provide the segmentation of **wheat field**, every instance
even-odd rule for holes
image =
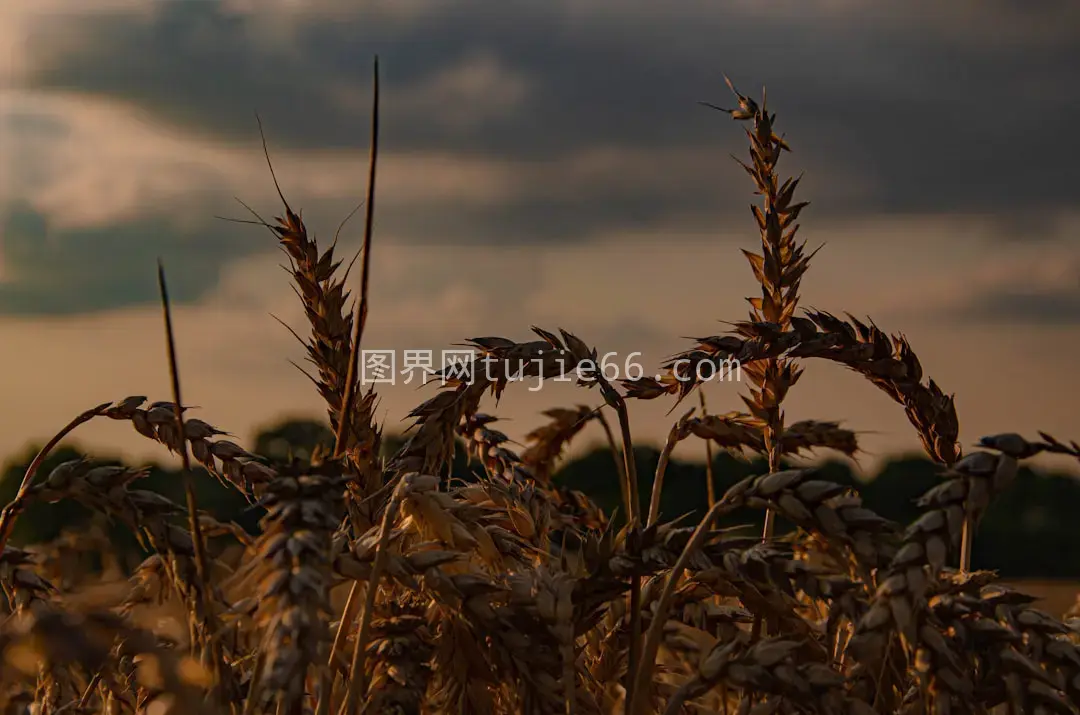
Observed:
[[[389,460],[380,458],[383,429],[375,417],[378,394],[358,379],[357,363],[367,312],[378,135],[375,112],[365,238],[356,292],[345,287],[353,265],[318,243],[282,195],[282,216],[267,225],[290,260],[291,280],[310,324],[294,328],[306,350],[337,441],[332,452],[270,464],[182,406],[180,368],[172,358],[173,395],[127,397],[88,409],[61,430],[30,465],[15,499],[0,513],[0,577],[11,613],[0,627],[0,693],[5,713],[299,714],[308,713],[650,714],[889,713],[1079,713],[1080,621],[1063,612],[1074,599],[1057,598],[1053,613],[1038,608],[1037,597],[970,567],[971,544],[990,501],[1007,492],[1021,462],[1045,451],[1080,458],[1080,445],[1046,435],[990,434],[965,454],[953,397],[926,376],[911,344],[866,322],[799,308],[799,287],[815,253],[797,239],[798,219],[807,204],[795,198],[799,179],[780,179],[777,166],[788,147],[764,98],[745,97],[729,81],[735,108],[714,107],[745,126],[750,152],[741,162],[759,199],[753,210],[761,246],[744,252],[762,292],[749,299],[751,314],[726,334],[702,338],[663,366],[663,378],[610,381],[599,374],[579,382],[594,403],[583,408],[554,407],[518,454],[483,406],[525,376],[547,378],[597,361],[598,348],[569,331],[534,328],[531,338],[474,337],[473,380],[454,379],[412,412],[408,440]],[[785,468],[786,457],[823,452],[858,453],[858,434],[829,421],[786,421],[782,403],[809,359],[836,362],[883,391],[903,410],[942,479],[918,501],[923,515],[910,525],[894,524],[865,507],[854,489],[822,479],[812,468]],[[187,479],[184,505],[139,486],[146,470],[74,460],[41,474],[40,466],[61,441],[90,419],[120,422],[182,458]],[[696,525],[659,510],[664,471],[675,445],[692,438],[712,448],[764,456],[770,469],[708,499],[707,513]],[[12,526],[32,503],[74,500],[131,531],[149,556],[129,573],[109,559],[110,542],[97,532],[64,543],[13,546]],[[594,419],[602,425],[620,465],[621,517],[604,513],[583,494],[551,480],[568,443]],[[639,474],[629,416],[635,400],[681,402],[655,474]],[[255,535],[200,510],[191,480],[216,478],[247,496],[263,516]],[[704,367],[719,367],[737,359],[749,381],[744,411],[712,415],[696,397]],[[766,512],[764,532],[716,528],[719,517],[745,507]],[[471,482],[445,477],[457,440],[464,440],[478,476]],[[101,572],[82,572],[65,556],[74,549],[102,554]],[[174,353],[164,270],[160,273],[166,334]],[[778,537],[778,519],[796,528]]]

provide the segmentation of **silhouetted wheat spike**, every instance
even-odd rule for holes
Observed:
[[[317,377],[309,376],[326,402],[331,427],[341,438],[336,448],[348,455],[354,466],[356,479],[348,485],[359,501],[382,486],[382,473],[379,461],[381,432],[373,418],[377,400],[372,384],[363,392],[360,371],[356,370],[354,344],[360,340],[367,312],[366,291],[368,265],[370,258],[370,230],[372,203],[368,202],[368,218],[363,251],[361,292],[355,314],[346,307],[351,293],[344,288],[351,264],[340,274],[341,261],[335,258],[336,239],[326,251],[320,251],[316,240],[310,236],[301,216],[293,211],[273,178],[285,211],[271,228],[290,261],[289,271],[293,279],[295,291],[303,304],[310,327],[310,337],[306,340],[293,333],[306,349],[309,361],[316,367]],[[365,530],[370,523],[361,523],[356,527]],[[343,417],[343,405],[350,413]],[[363,516],[351,511],[355,518]]]
[[[551,419],[548,423],[532,431],[525,436],[530,445],[521,455],[522,462],[529,466],[533,477],[544,484],[549,483],[555,464],[562,454],[567,444],[586,427],[589,422],[600,415],[599,410],[583,405],[578,405],[575,409],[557,408],[546,410],[543,414]]]
[[[751,207],[760,233],[762,254],[743,250],[761,287],[761,297],[749,298],[751,320],[772,324],[780,331],[788,330],[797,306],[800,281],[808,266],[810,257],[803,254],[805,244],[796,243],[795,237],[799,227],[795,221],[807,203],[793,201],[799,179],[789,178],[781,184],[775,170],[782,152],[791,149],[774,130],[776,116],[768,112],[764,90],[760,104],[738,92],[730,80],[725,77],[728,86],[738,100],[737,109],[725,111],[738,121],[749,121],[752,128],[746,131],[750,144],[750,164],[738,162],[751,178],[763,204]],[[793,362],[778,356],[771,356],[763,360],[746,362],[745,370],[755,385],[743,399],[751,414],[762,422],[762,440],[770,472],[779,471],[782,451],[781,438],[784,431],[784,414],[781,406],[787,392],[799,379],[801,371]],[[775,517],[771,510],[766,512],[763,539],[771,538],[775,528]]]
[[[200,619],[198,626],[203,652],[203,661],[209,663],[214,672],[218,698],[223,707],[236,707],[232,700],[235,696],[234,687],[217,638],[219,628],[217,616],[209,592],[211,586],[207,561],[205,539],[201,528],[195,494],[183,414],[180,382],[170,304],[163,265],[159,259],[157,275],[163,314],[167,351],[168,365],[173,395],[173,418],[179,444],[178,449],[182,462],[182,471],[190,535],[195,567],[194,591],[199,607],[192,612],[192,617]],[[190,645],[194,651],[197,644],[193,641]],[[166,540],[171,553],[172,543]]]
[[[626,382],[629,396],[641,399],[653,399],[666,394],[685,396],[700,383],[697,373],[708,375],[711,368],[699,369],[699,363],[711,363],[714,369],[722,369],[733,361],[750,362],[783,355],[799,358],[825,359],[844,365],[864,377],[905,408],[908,419],[917,431],[927,453],[934,461],[946,465],[954,463],[962,455],[958,441],[959,426],[953,398],[943,392],[932,379],[923,384],[922,367],[915,353],[902,335],[888,336],[874,325],[864,323],[854,318],[844,321],[828,313],[815,311],[792,319],[792,330],[782,332],[769,322],[738,322],[732,335],[703,338],[694,349],[677,355],[666,366],[668,372],[662,379],[646,378]]]

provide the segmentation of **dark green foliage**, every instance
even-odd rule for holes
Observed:
[[[1061,473],[1038,473],[1024,467],[1012,488],[992,506],[984,519],[974,543],[973,568],[997,569],[1006,578],[1080,578],[1080,479]],[[821,466],[821,477],[857,488],[867,506],[887,518],[906,525],[920,515],[914,500],[938,480],[938,466],[920,457],[901,457],[888,462],[872,480],[859,483],[846,463],[828,462]],[[554,477],[556,482],[588,494],[608,513],[622,512],[617,468],[611,451],[599,448],[564,464]],[[704,512],[706,499],[705,464],[674,459],[667,468],[660,510],[664,520],[689,515],[688,524],[696,523]],[[304,459],[317,443],[332,446],[333,436],[323,423],[305,420],[289,420],[262,431],[254,441],[256,453],[275,459],[284,459],[290,452]],[[55,538],[62,529],[78,528],[90,521],[87,509],[67,500],[56,504],[33,504],[19,520],[11,541],[15,544],[41,543]],[[263,512],[249,506],[235,490],[228,489],[200,470],[196,480],[198,504],[224,521],[233,520],[252,531]],[[714,473],[718,495],[746,476],[765,473],[764,461],[744,461],[722,452],[714,457]],[[184,499],[179,469],[155,466],[138,487],[155,490],[182,504]],[[646,510],[659,454],[655,447],[636,448],[642,511]],[[5,503],[13,497],[23,473],[36,450],[31,449],[9,463],[0,479],[0,498]],[[142,557],[127,529],[114,525],[110,533],[115,547],[127,553],[129,564]],[[454,477],[470,481],[481,467],[468,463],[461,443],[451,471]],[[760,529],[763,513],[745,510],[728,516],[720,526],[746,524]],[[74,448],[59,448],[38,472],[40,479],[59,463],[80,456]],[[401,445],[402,437],[388,434],[383,440],[386,457]],[[777,533],[783,533],[789,526],[780,522]],[[101,463],[118,463],[103,457]]]

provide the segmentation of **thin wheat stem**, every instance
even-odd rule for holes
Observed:
[[[379,88],[378,57],[374,59],[373,82],[373,97],[367,195],[365,203],[365,230],[362,250],[360,294],[353,320],[353,331],[345,388],[335,440],[334,456],[339,458],[344,454],[356,387],[360,347],[368,312],[369,268],[370,264],[378,138]],[[350,589],[345,609],[334,638],[329,657],[329,667],[323,679],[322,690],[317,708],[317,715],[327,715],[332,691],[336,677],[336,670],[333,666],[338,652],[353,621],[360,582],[354,582]]]
[[[401,480],[395,489],[382,517],[374,559],[352,654],[346,696],[338,715],[350,715],[357,712],[358,705],[362,702],[367,690],[367,674],[364,664],[364,658],[370,634],[370,630],[379,583],[386,566],[389,537],[391,527],[396,517],[407,486],[407,481]]]
[[[348,363],[347,375],[335,440],[335,455],[340,457],[346,447],[346,437],[350,421],[352,403],[355,397],[360,346],[367,319],[368,306],[369,273],[373,224],[376,169],[378,149],[379,87],[378,58],[376,55],[374,62],[372,118],[371,122],[367,195],[365,203],[365,231],[362,249],[360,295],[357,304],[353,321],[353,332]]]
[[[961,545],[959,569],[961,573],[966,573],[970,572],[970,566],[974,527],[972,518],[970,514],[965,514],[961,534]]]
[[[628,699],[627,715],[644,715],[644,709],[647,699],[648,685],[660,645],[660,641],[675,588],[692,555],[703,545],[712,523],[727,505],[719,502],[709,509],[693,533],[667,577],[646,636],[641,660],[633,672],[634,689]]]
[[[706,466],[707,505],[711,508],[716,502],[715,483],[712,446],[711,440],[705,440]],[[698,389],[699,399],[703,420],[708,418],[705,394],[703,389]]]
[[[196,589],[203,610],[204,628],[208,631],[203,634],[205,653],[203,658],[209,658],[214,669],[218,694],[222,706],[235,710],[236,703],[231,702],[224,689],[226,668],[216,637],[216,627],[209,590],[211,584],[207,562],[205,539],[202,531],[194,489],[194,481],[187,444],[179,373],[170,303],[163,265],[159,258],[157,274],[165,329],[168,364],[172,389],[173,407],[178,437],[178,447],[181,459],[189,530],[191,535],[194,553],[197,579]],[[192,620],[197,616],[192,612]]]

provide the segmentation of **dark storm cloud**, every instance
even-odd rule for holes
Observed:
[[[180,304],[196,300],[217,284],[221,268],[227,260],[255,250],[260,237],[253,232],[246,238],[218,222],[180,227],[163,217],[151,216],[115,225],[70,229],[53,229],[46,216],[25,205],[10,205],[0,212],[5,218],[0,227],[0,250],[5,260],[5,280],[0,281],[0,315],[24,315],[33,316],[85,314],[158,301],[156,262],[160,256],[166,268],[172,298]]]
[[[382,57],[386,91],[383,147],[389,150],[430,150],[527,160],[558,160],[599,144],[641,149],[696,147],[715,152],[718,162],[739,146],[739,136],[722,117],[694,105],[697,100],[728,101],[719,77],[722,70],[749,88],[767,83],[783,129],[820,175],[854,176],[868,186],[869,196],[831,195],[828,185],[814,186],[815,210],[823,213],[930,212],[984,212],[1002,215],[1062,208],[1074,202],[1080,179],[1079,136],[1072,129],[1080,119],[1080,100],[1071,70],[1080,65],[1080,23],[1074,6],[1059,2],[958,2],[944,10],[936,3],[880,3],[873,14],[861,6],[819,17],[803,12],[750,16],[743,7],[681,2],[658,6],[627,2],[625,13],[563,13],[559,3],[496,3],[476,0],[435,5],[407,21],[387,19],[359,5],[334,17],[295,23],[287,40],[266,31],[265,19],[231,14],[216,2],[162,2],[153,20],[112,15],[78,19],[76,51],[52,53],[42,42],[29,79],[33,85],[106,94],[138,104],[163,120],[197,131],[251,141],[255,109],[265,117],[275,144],[299,147],[363,147],[366,141],[366,95],[372,54]],[[402,110],[394,101],[477,53],[490,56],[527,84],[525,99],[511,110],[471,124],[449,120],[461,107]],[[596,216],[615,213],[594,201]]]
[[[1054,326],[1080,326],[1080,275],[1074,287],[1065,287],[1042,290],[1003,290],[999,292],[987,292],[978,296],[962,309],[958,317],[963,320],[970,320],[988,324]]]
[[[381,146],[390,156],[431,152],[442,156],[507,162],[527,176],[504,201],[478,203],[438,200],[383,202],[377,212],[380,231],[400,241],[446,245],[555,243],[654,227],[703,231],[737,219],[749,231],[749,186],[727,153],[745,154],[744,139],[731,120],[695,102],[730,103],[720,73],[730,74],[747,94],[767,83],[771,105],[796,150],[782,170],[808,172],[804,195],[815,203],[809,215],[855,217],[892,212],[995,213],[1000,237],[1029,240],[1053,234],[1053,211],[1073,206],[1080,181],[1080,140],[1072,129],[1080,119],[1080,98],[1069,69],[1080,65],[1080,19],[1075,4],[958,1],[939,12],[934,2],[886,3],[874,15],[859,8],[817,14],[804,8],[752,15],[743,3],[676,2],[658,6],[638,0],[605,0],[568,11],[559,3],[495,3],[485,0],[439,3],[404,20],[346,1],[335,14],[303,13],[286,20],[268,3],[254,16],[230,12],[222,2],[156,2],[153,12],[54,13],[34,24],[21,83],[33,88],[84,93],[135,106],[159,123],[249,147],[258,138],[254,112],[262,116],[273,149],[366,149],[372,55],[380,55],[383,83]],[[0,206],[5,281],[0,284],[0,314],[74,314],[156,302],[154,259],[164,256],[178,301],[196,300],[216,285],[222,265],[273,244],[263,231],[215,222],[208,198],[205,216],[183,225],[153,212],[100,227],[51,229],[48,217],[21,205]],[[572,172],[573,163],[597,148],[655,156],[655,161],[635,159],[617,176]],[[344,200],[306,202],[299,185],[288,192],[293,203],[332,222],[349,210]],[[62,142],[64,122],[54,117],[54,125],[8,126],[8,137],[51,131]],[[1043,294],[1011,300],[1013,314],[1034,311]],[[1045,309],[1048,314],[1068,314],[1066,295]],[[18,174],[29,183],[38,171],[31,160]],[[445,80],[471,64],[479,75]]]
[[[179,224],[172,215],[148,214],[142,217],[89,227],[52,228],[47,215],[19,202],[0,207],[0,250],[4,263],[4,277],[0,282],[0,315],[77,315],[157,302],[156,259],[162,257],[168,271],[171,295],[178,304],[197,302],[218,285],[222,269],[234,260],[270,250],[277,243],[265,229],[222,221],[209,214]],[[564,204],[512,204],[487,211],[440,205],[420,212],[402,206],[380,209],[379,224],[391,226],[414,244],[472,246],[548,240],[570,241],[590,228],[611,228],[611,222],[598,221],[596,214]],[[328,244],[339,219],[348,209],[338,201],[305,202],[304,218],[323,246]],[[623,213],[627,229],[642,225],[629,223],[635,218],[645,221],[659,217],[644,204],[627,204]],[[358,246],[356,219],[343,232],[338,255],[349,259]],[[227,212],[228,218],[251,219],[240,209]],[[274,206],[268,215],[281,213]]]

